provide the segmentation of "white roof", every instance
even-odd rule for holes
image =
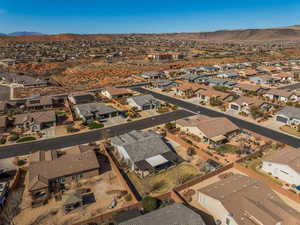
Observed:
[[[153,167],[155,167],[163,164],[168,162],[167,158],[166,160],[162,155],[157,155],[146,159],[147,162]]]

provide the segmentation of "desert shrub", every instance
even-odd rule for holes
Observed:
[[[158,208],[159,204],[158,198],[157,200],[156,198],[149,196],[147,196],[142,199],[142,204],[145,212],[149,212],[154,210]]]
[[[17,140],[17,143],[24,142],[32,141],[36,140],[36,138],[31,136],[27,136],[29,137],[23,137]]]

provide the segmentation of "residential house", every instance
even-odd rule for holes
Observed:
[[[67,183],[73,180],[78,180],[82,178],[88,178],[99,175],[100,166],[96,154],[92,149],[88,151],[72,154],[67,153],[57,158],[57,154],[49,153],[34,153],[37,156],[31,157],[35,159],[30,161],[28,170],[29,176],[29,185],[28,189],[32,196],[35,197],[44,196],[53,191],[59,191],[60,184]],[[43,154],[43,156],[39,155]]]
[[[11,59],[7,58],[8,59],[1,59],[0,61],[0,65],[8,67],[6,66],[14,66],[16,64],[16,60],[15,59]]]
[[[259,76],[253,76],[249,77],[249,81],[250,81],[257,84],[266,84],[271,85],[276,83],[280,81],[280,79],[278,78],[273,77],[269,75],[263,75]]]
[[[152,130],[142,131],[137,131],[135,130],[128,133],[119,136],[111,137],[111,144],[114,148],[114,150],[117,154],[128,166],[131,170],[135,172],[142,177],[144,177],[152,173],[169,167],[177,164],[179,159],[178,157],[170,148],[165,142],[163,138]]]
[[[256,76],[257,75],[257,71],[253,69],[245,69],[243,70],[242,70],[238,73],[241,73],[239,74],[245,77],[249,77]]]
[[[298,96],[294,93],[293,92],[282,89],[276,89],[272,88],[274,89],[269,89],[263,96],[267,98],[272,101],[285,102],[291,101],[293,102],[298,101]]]
[[[300,108],[293,107],[291,106],[285,106],[283,109],[276,113],[276,121],[281,122],[288,125],[293,126],[298,126],[300,123]]]
[[[280,82],[285,83],[289,83],[295,80],[294,79],[294,78],[291,72],[281,72],[275,75],[275,76],[279,78],[280,80]]]
[[[143,215],[131,219],[124,222],[119,223],[119,225],[154,225],[152,224],[159,225],[177,225],[175,224],[182,225],[204,225],[206,224],[201,215],[197,213],[182,203],[174,203],[161,208],[160,208]]]
[[[247,84],[244,83],[240,83],[236,85],[233,89],[233,91],[234,91],[241,94],[242,93],[247,94],[251,94],[255,93],[257,94],[261,93],[265,91],[265,88],[261,87],[262,86]]]
[[[149,60],[158,61],[166,61],[177,60],[181,60],[185,57],[184,56],[182,53],[176,52],[157,52],[155,53],[151,53],[147,55],[147,57]]]
[[[163,79],[165,78],[165,74],[162,72],[146,72],[139,75],[140,76],[148,80],[159,79]]]
[[[251,107],[257,107],[263,109],[263,107],[266,107],[266,102],[255,97],[250,97],[242,96],[237,99],[229,103],[229,109],[234,111],[240,113],[250,114]]]
[[[116,109],[110,106],[108,106],[103,103],[88,103],[84,104],[80,104],[75,106],[74,109],[75,113],[77,116],[77,117],[81,119],[85,122],[90,122],[94,120],[97,120],[106,119],[118,116],[120,114],[119,110]]]
[[[268,156],[263,159],[263,164],[261,169],[267,173],[271,174],[272,176],[277,177],[283,181],[284,181],[292,185],[300,186],[300,153],[299,149],[295,149],[293,150],[283,150],[275,152]]]
[[[138,111],[146,110],[150,110],[159,108],[161,104],[160,105],[160,101],[156,99],[151,95],[144,95],[140,96],[136,96],[128,98],[127,97],[127,102],[129,106],[136,107]]]
[[[41,111],[43,112],[38,112],[21,114],[17,114],[15,117],[14,121],[14,125],[16,128],[20,128],[25,130],[38,131],[42,130],[47,128],[56,126],[56,115],[54,111]]]
[[[155,81],[151,82],[151,83],[153,87],[161,89],[162,91],[167,90],[169,90],[178,86],[178,83],[174,81],[168,80],[157,80],[159,81]]]
[[[263,183],[253,178],[238,174],[234,174],[202,188],[198,190],[197,198],[199,203],[221,223],[218,224],[237,225],[245,224],[250,225],[259,225],[257,224],[266,225],[300,225],[300,213],[288,205],[271,189]]]
[[[208,89],[207,88],[207,87],[203,85],[197,84],[198,83],[182,82],[177,88],[176,86],[176,90],[175,94],[182,97],[190,98],[196,96],[202,90]]]
[[[221,73],[217,75],[217,77],[223,79],[223,78],[228,79],[238,79],[239,77],[239,75],[234,73]]]
[[[94,94],[90,92],[75,92],[77,93],[73,93],[68,96],[69,101],[73,104],[76,105],[76,104],[80,104],[91,103],[96,101],[96,98]]]
[[[226,101],[229,102],[233,100],[234,99],[234,95],[232,93],[219,91],[212,88],[208,88],[210,89],[204,90],[199,93],[201,103],[202,102],[209,103],[212,98],[216,98],[222,101]]]
[[[107,87],[103,90],[102,90],[101,94],[109,99],[116,99],[126,97],[132,96],[132,92],[125,88],[108,87]]]
[[[185,132],[200,137],[202,141],[211,145],[216,146],[227,142],[234,136],[240,133],[240,129],[231,121],[224,117],[219,117],[213,118],[200,115],[201,116],[195,116],[178,120],[177,119],[176,126]]]
[[[25,105],[26,109],[29,111],[37,110],[41,110],[52,109],[53,107],[53,100],[51,96],[41,96],[41,97],[29,99],[26,100]]]

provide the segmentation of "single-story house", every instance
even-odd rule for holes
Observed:
[[[250,225],[255,225],[259,224],[264,225],[300,225],[300,213],[288,205],[269,187],[260,181],[259,181],[247,176],[239,174],[235,174],[203,187],[197,191],[197,197],[198,203],[212,215],[215,219],[221,222],[218,224],[237,225],[245,224]]]
[[[293,150],[282,150],[274,153],[264,158],[263,161],[262,170],[266,172],[271,174],[272,176],[277,177],[282,180],[292,185],[300,186],[300,153],[299,149],[295,149]]]
[[[276,113],[276,121],[278,121],[291,126],[298,126],[300,123],[300,109],[295,107],[289,106],[285,106],[283,109]]]
[[[234,73],[221,73],[216,76],[219,78],[234,79],[238,79],[239,77],[239,75]]]
[[[43,195],[46,195],[50,192],[54,191],[58,184],[69,182],[73,180],[77,180],[83,178],[88,178],[99,175],[100,166],[96,155],[93,149],[82,153],[66,154],[57,158],[57,154],[48,153],[48,158],[43,157],[29,163],[29,169],[28,167],[29,177],[29,185],[28,189],[32,196],[35,197]]]
[[[236,83],[234,82],[222,79],[210,78],[209,78],[205,80],[204,83],[210,86],[224,86],[229,88],[233,87]]]
[[[53,100],[51,96],[43,96],[39,97],[26,100],[25,105],[25,106],[28,111],[37,110],[42,110],[49,109],[53,108]]]
[[[255,97],[250,97],[242,96],[237,99],[231,102],[230,101],[229,108],[231,110],[233,110],[239,113],[240,112],[242,112],[246,114],[250,114],[250,108],[253,106],[255,106],[259,108],[263,106],[265,103],[264,101],[259,99]]]
[[[90,92],[77,92],[75,93],[71,93],[68,97],[69,101],[73,104],[75,105],[78,104],[92,103],[93,102],[97,99],[96,98],[94,94]]]
[[[157,80],[159,81],[154,81],[151,83],[153,87],[154,86],[156,88],[158,88],[162,90],[169,90],[178,86],[178,83],[174,81],[168,80]]]
[[[101,91],[101,94],[109,99],[116,99],[126,97],[132,96],[132,92],[129,90],[125,88],[108,87],[105,88],[105,89]]]
[[[274,89],[269,89],[263,96],[271,100],[282,102],[286,102],[290,101],[294,102],[298,100],[298,96],[294,93],[293,92],[282,89],[278,89],[272,88]]]
[[[233,91],[234,91],[238,93],[246,93],[244,94],[251,93],[261,93],[265,91],[265,88],[261,87],[262,86],[248,84],[242,83],[240,83],[236,85],[233,89]]]
[[[128,220],[124,222],[119,223],[119,225],[154,225],[152,224],[159,225],[177,225],[175,224],[182,225],[206,225],[205,221],[203,219],[200,214],[197,213],[182,203],[174,203],[161,208],[160,208],[143,215]]]
[[[223,101],[227,101],[228,102],[232,101],[234,99],[234,95],[231,93],[227,92],[223,92],[216,90],[212,88],[208,88],[210,89],[204,90],[199,93],[200,101],[204,102],[209,103],[211,98],[217,98]]]
[[[90,122],[94,120],[98,120],[105,119],[118,116],[120,114],[119,110],[116,109],[111,106],[108,106],[103,103],[88,103],[84,104],[81,104],[74,106],[74,109],[76,116],[86,122]]]
[[[151,95],[144,95],[140,96],[136,96],[127,98],[127,102],[129,106],[135,107],[139,110],[141,111],[144,110],[149,110],[159,108],[161,104],[160,105],[160,101],[156,99]]]
[[[165,74],[162,72],[145,72],[141,74],[138,76],[142,76],[140,77],[150,80],[157,79],[161,79],[165,78]]]
[[[114,148],[114,151],[118,154],[131,170],[135,172],[142,177],[144,177],[152,173],[169,167],[177,164],[179,159],[177,155],[170,148],[165,142],[163,138],[158,134],[151,130],[143,131],[139,131],[135,130],[128,133],[119,136],[111,137],[111,144]]]
[[[25,129],[26,130],[37,131],[55,126],[56,126],[56,115],[54,111],[41,111],[43,112],[38,112],[21,114],[17,114],[15,117],[14,122],[14,126],[17,128]]]
[[[175,94],[179,96],[188,98],[196,96],[201,90],[204,90],[208,88],[206,86],[195,83],[187,82],[183,82],[177,87],[176,88],[176,92]]]
[[[250,81],[257,84],[275,84],[275,83],[280,81],[280,79],[273,77],[269,75],[263,75],[259,76],[253,76],[249,77],[249,81]]]
[[[291,72],[281,72],[275,75],[275,76],[281,79],[279,80],[282,82],[291,82],[295,79],[294,78]]]
[[[200,137],[202,141],[209,144],[214,146],[222,144],[227,142],[234,136],[240,133],[240,128],[228,119],[224,117],[210,118],[212,117],[203,117],[202,115],[198,116],[195,116],[178,120],[175,125],[183,131],[194,135]]]
[[[239,71],[240,75],[247,77],[256,76],[257,75],[257,71],[253,69],[246,69]]]

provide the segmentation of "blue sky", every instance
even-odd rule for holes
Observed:
[[[189,32],[210,31],[222,29],[255,28],[273,27],[300,24],[300,0],[212,0],[208,1],[200,0],[122,0],[22,0],[0,0],[0,31],[5,33],[17,31],[36,31],[48,34],[55,33],[148,33],[175,32]]]

